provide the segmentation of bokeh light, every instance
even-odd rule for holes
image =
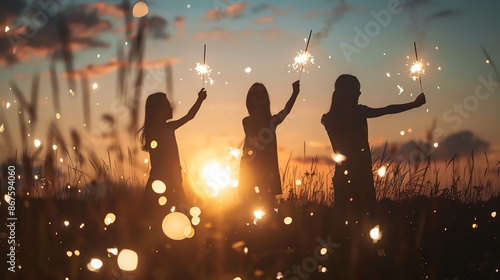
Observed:
[[[164,182],[160,180],[154,180],[152,183],[152,188],[155,193],[159,194],[163,194],[166,190],[166,186]]]
[[[172,212],[165,216],[162,223],[162,229],[165,235],[171,239],[176,240],[182,240],[187,237],[185,233],[186,231],[190,232],[191,225],[190,221],[187,216],[182,213],[178,212]]]
[[[121,270],[128,271],[133,271],[137,268],[138,262],[138,255],[135,251],[128,249],[122,249],[118,255],[117,260],[118,265]]]
[[[147,15],[149,11],[147,4],[143,1],[138,1],[134,6],[132,12],[134,17],[138,18],[143,17]]]

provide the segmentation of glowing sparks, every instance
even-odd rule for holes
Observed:
[[[252,70],[251,67],[246,67],[244,70],[244,72],[248,74],[251,73]]]
[[[371,229],[370,232],[370,237],[372,238],[373,242],[374,243],[375,243],[382,238],[382,231],[381,233],[380,229],[378,225]]]
[[[67,220],[63,222],[66,227],[69,226],[69,220],[68,222]]]
[[[391,75],[388,71],[386,74],[387,77],[391,77]]]
[[[436,141],[433,145],[436,149],[439,145]]]
[[[97,83],[93,83],[92,87],[94,90],[98,88],[98,84]]]
[[[256,224],[257,224],[258,221],[262,219],[265,214],[266,213],[262,210],[260,209],[253,211],[254,219],[253,223]]]
[[[61,118],[61,114],[60,113],[56,113],[56,119],[60,120],[59,119]]]
[[[39,139],[35,139],[34,142],[34,146],[37,148],[41,146],[41,141]]]
[[[8,109],[9,109],[11,105],[11,103],[10,102],[6,102],[5,106],[7,110]]]
[[[69,89],[69,92],[71,96],[75,96],[76,94],[76,93],[73,89]]]
[[[5,26],[5,32],[7,32],[11,29],[10,28],[9,26]]]
[[[422,63],[423,62],[414,62],[410,69],[410,77],[415,81],[423,74],[425,74],[425,70]]]
[[[397,85],[398,91],[399,89],[399,94],[397,95],[401,95],[404,91],[403,87],[399,85]]]
[[[494,212],[491,212],[491,217],[494,218],[495,218],[497,214],[496,211],[492,211]]]
[[[196,63],[197,67],[196,65],[195,69],[199,75],[209,74],[211,71],[207,65],[199,63]]]
[[[133,271],[137,268],[138,262],[138,255],[135,251],[128,249],[124,249],[118,254],[117,261],[118,265],[121,270],[128,271]]]
[[[472,225],[473,230],[474,229],[478,228],[478,224],[474,223]]]
[[[490,63],[490,60],[488,59],[487,58],[485,62],[488,64]]]
[[[3,133],[5,130],[4,124],[1,124],[0,129],[0,133]]]
[[[294,61],[291,66],[292,66],[294,70],[296,70],[301,67],[300,71],[303,71],[303,67],[309,62],[312,64],[314,64],[314,57],[308,52],[301,51],[296,53],[298,54],[295,58],[294,56]]]

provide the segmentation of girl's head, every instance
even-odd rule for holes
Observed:
[[[250,88],[248,92],[246,100],[246,104],[249,115],[262,114],[270,116],[271,115],[270,110],[270,101],[268,92],[265,86],[261,83],[254,83]]]
[[[360,82],[355,76],[347,74],[343,74],[338,77],[335,83],[335,89],[332,97],[332,101],[329,113],[333,113],[337,115],[345,115],[350,113],[354,111],[354,109],[358,104],[359,96],[361,95],[360,86]]]
[[[172,118],[173,110],[169,102],[165,93],[158,92],[148,96],[145,107],[145,118],[143,127],[138,131],[140,132],[142,131],[140,138],[143,150],[149,151],[149,147],[148,143],[152,140],[154,132],[159,131],[161,125],[165,123],[167,120]]]

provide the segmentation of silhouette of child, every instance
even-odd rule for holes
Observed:
[[[334,190],[334,202],[335,216],[339,225],[337,233],[341,243],[347,242],[348,246],[344,246],[341,251],[350,256],[345,264],[347,279],[367,279],[375,277],[376,270],[367,269],[366,263],[374,263],[377,259],[375,252],[371,248],[372,241],[369,237],[369,232],[377,223],[376,212],[376,197],[372,169],[372,161],[368,138],[367,118],[373,118],[385,115],[398,113],[422,106],[426,101],[423,92],[412,102],[387,106],[382,108],[372,108],[362,105],[358,105],[358,99],[361,94],[359,81],[355,76],[344,74],[337,78],[329,112],[323,115],[321,121],[327,132],[334,152],[337,156],[333,180]],[[349,231],[350,239],[345,239]]]
[[[391,105],[381,108],[372,108],[362,105],[358,105],[358,99],[361,94],[359,81],[355,76],[344,74],[339,76],[335,83],[335,87],[329,112],[323,115],[321,121],[327,132],[334,152],[345,156],[345,160],[337,162],[333,179],[334,191],[334,204],[344,220],[351,218],[351,222],[373,220],[375,215],[376,196],[374,186],[371,154],[368,139],[368,133],[367,118],[373,118],[385,115],[398,113],[422,106],[426,101],[425,96],[422,92],[413,102]]]
[[[276,129],[283,121],[290,112],[295,102],[300,90],[300,81],[295,81],[292,85],[293,91],[291,96],[284,108],[277,114],[271,116],[269,95],[265,86],[260,83],[254,83],[249,90],[246,99],[246,105],[249,115],[244,118],[242,122],[245,134],[245,139],[243,149],[243,154],[240,163],[239,190],[240,202],[249,207],[274,206],[276,195],[282,194],[281,183],[278,164]]]
[[[177,120],[167,121],[173,118],[173,110],[167,98],[166,94],[160,92],[152,94],[146,100],[144,127],[140,128],[142,132],[140,138],[143,150],[149,152],[150,156],[151,169],[145,191],[146,203],[158,204],[158,198],[161,196],[154,191],[155,187],[161,189],[161,183],[165,184],[166,188],[164,195],[167,199],[168,205],[177,206],[186,202],[186,197],[182,185],[182,178],[180,161],[177,143],[175,135],[175,130],[194,118],[202,103],[206,98],[207,94],[203,87],[198,94],[198,98],[195,103],[185,116]],[[153,188],[153,183],[158,185]]]

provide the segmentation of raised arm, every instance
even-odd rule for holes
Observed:
[[[395,104],[380,108],[372,108],[363,106],[362,113],[366,118],[374,118],[389,114],[394,114],[403,112],[412,109],[417,108],[421,106],[426,103],[426,101],[424,93],[422,93],[413,101],[408,103],[400,104]]]
[[[168,123],[174,130],[178,128],[194,118],[201,106],[202,102],[206,99],[207,95],[206,91],[203,87],[198,94],[198,98],[194,104],[185,116],[177,120],[169,122]]]
[[[293,90],[290,98],[285,105],[284,109],[281,110],[276,116],[277,116],[277,120],[275,121],[274,125],[279,125],[286,117],[290,112],[295,102],[300,91],[300,82],[301,81],[297,80],[292,85]]]

